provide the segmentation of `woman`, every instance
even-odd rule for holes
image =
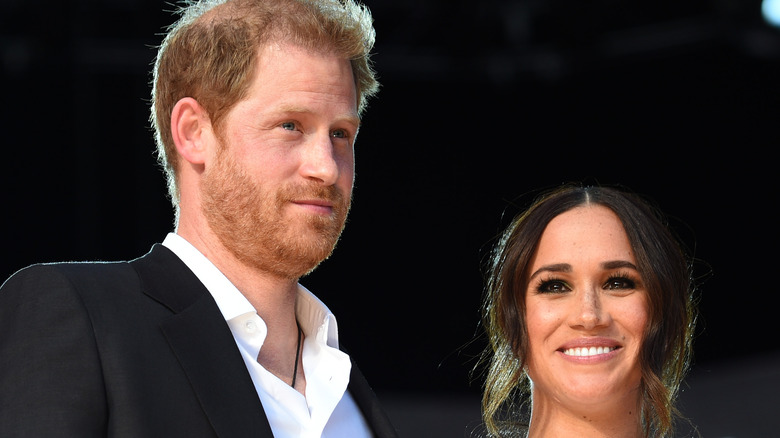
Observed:
[[[662,437],[671,433],[673,420],[678,414],[673,404],[690,362],[695,315],[690,266],[682,249],[655,208],[634,194],[613,188],[567,185],[542,195],[529,209],[510,224],[491,255],[483,314],[489,341],[487,355],[490,359],[483,398],[483,415],[488,432],[494,436],[561,437]],[[531,409],[527,426],[522,418],[523,405]]]

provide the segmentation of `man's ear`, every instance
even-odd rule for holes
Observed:
[[[210,119],[204,109],[194,98],[186,97],[178,101],[171,112],[171,129],[174,143],[179,155],[185,160],[192,164],[201,165],[205,162],[211,137],[211,130]]]

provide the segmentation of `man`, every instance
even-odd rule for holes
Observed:
[[[353,149],[363,109],[378,87],[368,59],[374,36],[370,12],[352,1],[224,0],[190,4],[162,42],[154,69],[153,116],[160,159],[166,169],[176,216],[176,229],[146,255],[130,262],[49,264],[29,267],[9,278],[0,290],[0,435],[4,437],[392,437],[397,436],[375,396],[347,354],[339,350],[336,321],[325,305],[297,282],[330,255],[342,231],[350,204],[354,173]]]

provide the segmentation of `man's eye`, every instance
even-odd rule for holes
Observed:
[[[281,124],[281,127],[286,130],[296,130],[296,124],[293,122],[285,122]]]
[[[331,133],[331,135],[335,138],[347,138],[348,136],[347,132],[343,130],[336,130]]]

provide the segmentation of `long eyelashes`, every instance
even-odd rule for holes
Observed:
[[[621,289],[628,290],[636,288],[637,281],[633,275],[626,273],[622,273],[618,272],[610,276],[604,286],[605,289]]]
[[[636,289],[639,282],[637,276],[631,273],[618,271],[610,275],[602,285],[603,290],[631,290]],[[553,275],[539,279],[533,289],[536,293],[543,294],[548,294],[565,293],[574,289],[565,279]]]
[[[561,293],[570,291],[571,289],[565,281],[561,279],[554,276],[539,279],[535,288],[534,289],[536,293]]]
[[[619,271],[609,276],[604,286],[605,289],[616,289],[629,290],[637,288],[637,284],[642,283],[638,276],[629,272]]]

